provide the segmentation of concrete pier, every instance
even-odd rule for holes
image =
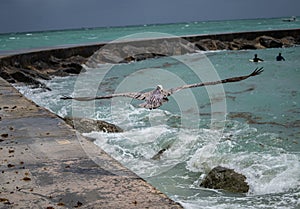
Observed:
[[[17,90],[0,77],[0,203],[0,208],[117,208],[182,208],[180,204],[173,201],[115,160],[94,144],[80,135],[59,117],[22,96]],[[90,150],[87,154],[85,150]]]

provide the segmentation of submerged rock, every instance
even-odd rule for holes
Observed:
[[[117,132],[123,132],[123,130],[119,127],[115,125],[104,121],[91,119],[85,118],[69,117],[65,117],[64,119],[66,123],[72,126],[73,128],[82,133],[88,133],[93,131],[102,132],[106,132],[110,133]]]
[[[246,178],[245,176],[236,172],[232,169],[227,168],[219,166],[217,166],[211,170],[205,178],[201,183],[200,186],[207,188],[216,189],[222,189],[230,192],[237,193],[247,193],[249,190],[249,185],[245,182]]]

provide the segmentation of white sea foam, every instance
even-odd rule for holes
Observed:
[[[243,174],[247,177],[247,181],[250,187],[249,195],[262,195],[266,194],[287,192],[288,190],[298,188],[300,180],[299,171],[300,170],[299,163],[299,155],[283,153],[281,148],[270,151],[264,152],[254,152],[244,151],[235,153],[235,148],[239,146],[238,142],[224,141],[226,142],[218,142],[218,144],[213,143],[209,143],[197,150],[187,163],[187,169],[188,169],[194,172],[202,172],[206,173],[214,167],[220,165],[234,169],[238,172]],[[224,152],[219,148],[226,146],[230,152]],[[246,146],[252,147],[252,143]]]

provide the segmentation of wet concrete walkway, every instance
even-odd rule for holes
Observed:
[[[171,200],[165,195],[150,185],[126,168],[88,140],[77,133],[61,119],[54,114],[28,100],[7,82],[0,77],[0,203],[0,208],[120,208],[182,208],[179,204]]]

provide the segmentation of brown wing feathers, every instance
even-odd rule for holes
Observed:
[[[247,78],[258,75],[263,72],[263,67],[259,68],[256,68],[251,74],[243,76],[229,78],[217,81],[208,82],[200,83],[185,85],[167,90],[168,91],[164,90],[165,94],[168,94],[165,96],[168,96],[178,91],[188,88],[192,88],[204,86],[222,84],[220,83],[225,83],[236,82],[247,79]],[[92,97],[73,97],[65,96],[60,99],[66,100],[71,99],[72,99],[80,101],[88,101],[100,99],[109,99],[115,97],[129,97],[135,99],[141,100],[145,100],[150,95],[154,92],[152,91],[143,93],[137,92],[119,93],[102,96]]]
[[[61,97],[61,99],[66,100],[73,99],[79,101],[89,101],[101,99],[109,99],[115,97],[128,97],[141,100],[144,100],[146,96],[145,93],[133,92],[130,92],[126,93],[121,93],[111,94],[103,96],[91,97],[73,97],[67,96]]]
[[[259,68],[256,68],[251,74],[244,76],[234,77],[221,80],[217,81],[208,82],[200,83],[185,85],[184,85],[180,87],[173,88],[169,90],[168,89],[169,94],[172,94],[181,90],[188,88],[193,88],[198,87],[211,85],[215,85],[223,83],[236,82],[247,79],[247,78],[258,75],[263,72],[263,67]]]

